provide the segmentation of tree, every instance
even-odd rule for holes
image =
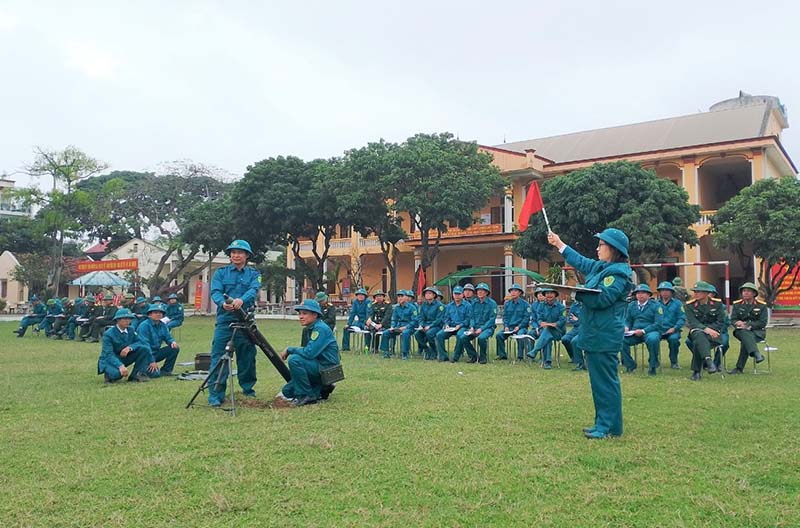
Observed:
[[[152,275],[143,279],[153,295],[181,289],[195,276],[210,266],[215,254],[225,248],[222,240],[229,242],[227,235],[220,232],[226,228],[228,215],[224,199],[231,185],[220,180],[218,170],[193,162],[183,161],[165,165],[170,172],[160,174],[125,171],[111,173],[82,182],[81,189],[94,197],[93,207],[82,219],[87,233],[95,237],[111,239],[117,246],[132,238],[155,237],[165,251]],[[194,266],[196,256],[203,250],[209,252],[204,266]],[[180,277],[184,277],[177,285],[169,286]]]
[[[420,269],[427,269],[438,253],[442,235],[451,227],[466,228],[475,223],[474,211],[484,207],[491,197],[500,193],[506,184],[497,167],[493,165],[491,155],[479,151],[476,143],[456,140],[451,133],[435,134],[418,134],[408,139],[393,152],[391,157],[392,171],[388,178],[389,191],[396,200],[395,210],[407,213],[420,232],[420,245],[421,261],[420,268],[415,271],[414,284],[417,284]]]
[[[41,221],[25,216],[20,217],[6,217],[0,218],[0,253],[6,250],[16,254],[26,254],[30,253],[42,255],[47,254],[51,248],[51,244],[45,237],[46,233],[45,228]]]
[[[52,192],[46,193],[31,191],[28,195],[28,201],[43,207],[36,216],[44,222],[46,231],[52,240],[51,267],[48,277],[48,287],[56,289],[61,282],[65,241],[79,232],[80,226],[76,219],[89,204],[89,197],[86,193],[74,190],[77,183],[106,169],[107,164],[90,157],[75,147],[69,146],[60,151],[48,150],[39,147],[35,149],[36,154],[33,162],[25,168],[29,175],[40,177],[47,176],[54,178]]]
[[[238,236],[246,239],[256,248],[262,249],[274,245],[286,245],[292,251],[297,268],[312,281],[317,289],[322,290],[325,286],[324,266],[330,249],[330,243],[340,222],[337,216],[337,200],[343,189],[334,186],[332,178],[338,160],[315,160],[308,163],[294,156],[284,157],[264,159],[248,167],[244,177],[235,184],[232,192],[231,203],[235,204],[234,229]],[[304,243],[310,245],[314,263],[310,264],[301,256],[301,247]]]
[[[338,215],[346,225],[350,225],[364,237],[375,235],[379,242],[383,258],[390,277],[389,295],[394,299],[397,288],[397,243],[408,237],[395,208],[398,196],[391,192],[392,157],[398,146],[381,140],[358,149],[353,149],[346,152],[337,172],[336,185],[341,189],[348,189],[337,197],[339,208]]]
[[[688,194],[684,189],[631,162],[621,161],[612,163],[599,164],[545,181],[541,186],[542,197],[553,230],[580,253],[591,256],[595,254],[597,239],[593,236],[607,227],[621,228],[628,236],[630,241],[630,262],[660,261],[672,251],[682,251],[684,244],[697,245],[698,239],[692,225],[700,219],[699,206],[688,204]],[[514,243],[514,250],[523,257],[538,260],[549,260],[553,257],[552,247],[547,243],[545,222],[541,213],[531,217],[530,225]]]
[[[741,191],[719,209],[712,219],[713,243],[718,247],[730,250],[749,263],[754,255],[761,259],[758,275],[758,281],[765,294],[765,300],[770,307],[774,305],[776,297],[796,286],[800,270],[800,186],[798,180],[791,175],[778,179],[761,180]]]

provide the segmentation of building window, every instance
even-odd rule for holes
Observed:
[[[1,280],[0,281],[0,298],[6,298],[8,293],[8,283],[7,279],[3,279]]]
[[[492,207],[490,211],[490,224],[503,224],[503,207]]]
[[[340,238],[351,238],[352,234],[352,230],[351,226],[339,226],[340,232]]]

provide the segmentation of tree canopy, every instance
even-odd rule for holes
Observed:
[[[621,161],[607,164],[599,164],[545,181],[541,186],[542,197],[552,229],[567,243],[584,255],[594,256],[598,240],[593,236],[607,227],[619,228],[628,235],[630,242],[630,262],[647,262],[660,261],[672,251],[681,251],[685,244],[696,245],[699,239],[691,226],[700,219],[698,206],[689,204],[686,190],[631,162]],[[538,260],[549,260],[553,257],[552,247],[547,243],[545,222],[541,213],[532,216],[529,226],[514,243],[515,251],[523,257]]]
[[[780,293],[787,291],[797,284],[800,259],[800,183],[793,175],[781,178],[761,180],[746,188],[722,206],[711,220],[715,246],[729,250],[742,257],[744,262],[749,262],[754,255],[762,260],[758,275],[758,282],[765,294],[765,300],[771,307]]]

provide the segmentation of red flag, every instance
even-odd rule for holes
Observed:
[[[426,280],[425,277],[424,269],[420,266],[419,270],[418,283],[417,293],[418,297],[422,295],[422,291],[425,287]]]
[[[524,231],[528,226],[530,216],[537,213],[543,209],[544,207],[538,183],[537,181],[533,181],[530,186],[519,217],[519,230]]]

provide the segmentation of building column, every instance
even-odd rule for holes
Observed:
[[[505,289],[504,293],[507,292],[514,282],[513,277],[513,272],[510,268],[513,264],[513,250],[511,245],[504,245],[504,266],[506,267],[505,274]]]
[[[505,190],[504,199],[504,216],[503,233],[513,233],[513,219],[514,215],[513,206],[513,189],[510,187]]]
[[[284,298],[289,302],[296,302],[295,292],[296,290],[296,280],[292,277],[288,275],[286,282],[286,289]],[[296,270],[295,263],[294,255],[291,251],[287,251],[287,268],[291,270]]]
[[[689,196],[689,203],[700,205],[699,186],[699,175],[695,157],[691,156],[682,159],[682,164],[681,168],[683,184]],[[701,254],[699,242],[698,245],[693,248],[687,245],[684,246],[683,260],[687,262],[697,262],[701,261]],[[685,278],[688,288],[697,281],[701,280],[701,271],[699,267],[695,266],[687,269]],[[703,233],[704,228],[695,224],[694,228],[699,238]]]
[[[421,251],[418,249],[414,249],[414,264],[415,276],[417,271],[421,265]],[[411,289],[416,297],[417,293],[418,284],[412,284]]]

